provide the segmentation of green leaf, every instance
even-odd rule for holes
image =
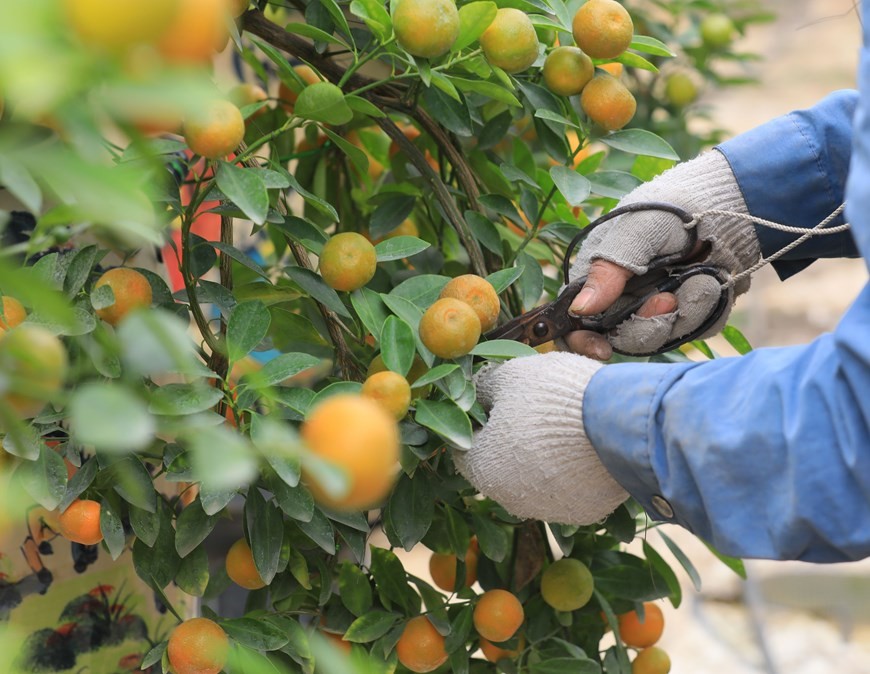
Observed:
[[[643,129],[625,129],[600,137],[601,142],[615,149],[629,153],[679,161],[680,157],[667,142],[657,135]]]
[[[154,420],[143,401],[127,388],[116,384],[108,383],[89,382],[80,386],[73,395],[69,404],[69,413],[73,434],[78,443],[92,446],[100,450],[115,452],[128,452],[143,449],[151,442],[156,429]]]
[[[149,411],[155,414],[170,415],[190,415],[213,408],[224,396],[220,389],[200,383],[192,384],[167,384],[154,390],[148,407]]]
[[[554,123],[561,126],[569,126],[573,128],[581,128],[571,120],[563,115],[551,110],[544,108],[535,111],[534,117]],[[563,131],[559,128],[559,132]]]
[[[529,670],[531,674],[601,674],[601,668],[598,663],[588,658],[582,659],[571,657],[560,657],[536,662],[530,665]]]
[[[516,97],[502,85],[484,80],[472,80],[453,76],[449,79],[460,91],[467,92],[478,93],[491,99],[513,107],[522,107],[522,105]]]
[[[716,355],[705,341],[700,339],[698,340],[693,340],[690,344],[699,351],[706,357],[711,360],[716,358]]]
[[[115,508],[114,508],[110,499],[105,498],[101,499],[100,520],[100,529],[112,560],[117,560],[124,550],[126,540],[123,525],[119,515]]]
[[[442,289],[450,279],[446,276],[431,274],[421,274],[407,279],[396,286],[390,291],[390,295],[404,298],[421,309],[427,308],[437,300]]]
[[[652,37],[644,35],[634,35],[629,48],[634,50],[658,56],[669,57],[674,57],[675,53],[668,48],[666,44]]]
[[[243,617],[221,621],[221,626],[230,638],[253,649],[264,651],[273,651],[282,647],[290,640],[287,632],[268,620],[249,617]]]
[[[31,461],[35,460],[39,457],[40,449],[44,443],[37,428],[32,425],[17,424],[14,428],[14,432],[7,432],[5,436],[2,440],[2,446],[5,451],[12,455]]]
[[[658,532],[661,537],[671,552],[684,569],[689,577],[696,591],[700,592],[701,588],[701,581],[700,576],[693,564],[688,557],[674,541],[659,529]]]
[[[290,487],[294,487],[299,483],[301,475],[301,455],[304,450],[302,443],[293,427],[273,417],[252,413],[250,431],[251,439],[254,445],[265,457],[269,464],[282,480]]]
[[[25,166],[8,156],[0,154],[0,183],[32,213],[39,213],[42,209],[42,193],[39,186]]]
[[[145,670],[161,661],[168,645],[168,640],[164,640],[154,646],[144,657],[139,666],[140,670]]]
[[[170,373],[204,376],[214,375],[201,362],[196,354],[193,343],[188,332],[187,322],[162,310],[154,310],[145,312],[138,312],[127,317],[116,332],[121,339],[122,359],[126,367],[133,373],[145,376]]]
[[[433,72],[430,71],[432,85],[437,87],[442,91],[455,100],[461,102],[461,97],[457,89],[448,77],[437,71]]]
[[[283,518],[279,510],[273,503],[265,501],[259,489],[253,486],[248,490],[245,506],[245,513],[251,548],[255,565],[260,576],[266,584],[271,583],[277,572],[284,532],[283,527]]]
[[[296,266],[284,267],[284,272],[299,286],[314,299],[338,314],[347,318],[351,318],[350,313],[345,306],[334,289],[328,286],[320,276],[314,272],[305,268]]]
[[[431,244],[423,240],[413,236],[397,236],[380,242],[375,247],[378,262],[390,261],[409,258],[429,248]]]
[[[681,602],[682,592],[679,581],[672,569],[656,550],[649,545],[647,541],[643,541],[643,548],[644,554],[650,564],[665,580],[670,591],[669,597],[674,608],[678,608]]]
[[[752,346],[740,330],[729,324],[722,329],[722,335],[726,340],[739,354],[744,355],[752,350]]]
[[[452,401],[438,401],[420,400],[417,404],[415,419],[417,423],[432,430],[452,445],[462,450],[467,450],[471,449],[473,438],[472,426],[468,415]]]
[[[521,266],[504,269],[494,272],[486,277],[487,281],[493,286],[499,295],[503,292],[518,279],[523,275],[524,268]]]
[[[381,43],[385,42],[389,39],[392,32],[392,21],[389,13],[387,12],[382,3],[377,0],[353,0],[349,6],[351,13],[363,20],[369,28],[378,38]]]
[[[360,320],[365,327],[372,335],[376,341],[380,342],[381,338],[382,327],[388,315],[378,293],[370,289],[363,287],[351,293],[351,303]]]
[[[311,520],[308,522],[297,521],[297,525],[309,538],[330,555],[335,554],[336,549],[334,528],[332,524],[320,509],[315,508],[313,512]]]
[[[505,178],[513,182],[522,182],[538,191],[540,190],[540,185],[523,171],[516,167],[506,162],[500,164],[500,168]]]
[[[452,363],[444,363],[435,367],[412,383],[411,384],[412,388],[419,388],[435,382],[449,375],[459,368],[459,365]]]
[[[272,471],[265,471],[265,477],[266,485],[273,494],[277,503],[281,509],[289,518],[299,521],[308,521],[312,519],[315,508],[313,499],[309,491],[302,486],[292,487],[288,485]]]
[[[319,0],[320,4],[325,8],[336,25],[344,34],[352,39],[351,31],[343,11],[334,0]]]
[[[201,480],[201,485],[217,491],[226,490],[235,490],[249,483],[258,473],[257,457],[248,437],[243,436],[226,425],[189,428],[184,432],[183,438],[191,451],[191,463],[196,476]]]
[[[395,487],[388,503],[388,516],[404,550],[409,551],[421,541],[431,526],[434,515],[434,508],[435,498],[432,486],[425,473],[418,471],[413,480],[403,473]]]
[[[271,322],[271,316],[265,305],[259,299],[238,304],[233,310],[228,321],[226,338],[228,355],[231,362],[238,362],[258,346],[266,338]]]
[[[224,161],[217,162],[216,181],[222,193],[237,206],[238,206],[247,217],[256,224],[261,225],[265,223],[269,205],[269,200],[266,186],[262,177],[258,172],[236,166]]]
[[[212,246],[252,271],[264,279],[268,281],[269,277],[262,267],[258,264],[249,256],[237,248],[219,241],[209,242]]]
[[[104,473],[101,479],[105,479],[107,483],[112,484],[114,490],[128,503],[151,513],[157,512],[158,500],[150,474],[138,457],[134,456],[128,456],[112,464]]]
[[[483,215],[474,211],[466,210],[464,215],[474,237],[485,247],[493,253],[499,256],[503,254],[501,239],[498,230],[492,222]],[[506,166],[502,163],[502,167]]]
[[[97,260],[97,256],[98,250],[96,246],[88,246],[75,253],[73,258],[70,263],[63,283],[64,291],[69,297],[74,297],[82,288],[89,277]]]
[[[308,220],[287,214],[284,218],[282,223],[276,223],[275,227],[299,243],[304,243],[307,239],[321,245],[330,238],[317,226]]]
[[[502,561],[506,556],[510,548],[510,542],[507,532],[490,519],[477,513],[472,513],[472,519],[473,529],[477,537],[481,551],[488,558],[497,563]]]
[[[350,94],[345,97],[346,102],[353,111],[372,118],[377,119],[385,117],[385,113],[368,100],[359,96]]]
[[[440,634],[445,635],[449,634],[451,629],[447,612],[445,598],[443,594],[424,581],[415,577],[411,577],[411,581],[415,584],[422,598],[427,611],[427,617],[432,624]]]
[[[613,631],[616,643],[614,648],[618,667],[615,671],[627,673],[631,671],[628,655],[626,648],[622,642],[619,634],[618,619],[605,596],[597,589],[593,589],[595,599],[605,615],[607,623]]]
[[[644,70],[655,73],[659,72],[658,67],[645,58],[637,54],[627,51],[619,55],[615,60],[620,63],[632,68]]]
[[[396,194],[388,198],[379,204],[372,214],[369,224],[370,235],[375,239],[381,238],[388,234],[408,218],[415,207],[417,202],[416,197],[404,194]]]
[[[415,342],[413,330],[406,322],[395,316],[389,316],[384,323],[381,338],[381,354],[387,368],[403,376],[407,375],[413,363],[415,355]]]
[[[229,503],[237,494],[237,489],[229,488],[220,488],[207,484],[200,485],[200,498],[202,502],[204,512],[209,515],[215,515],[225,508]]]
[[[176,551],[181,558],[185,558],[203,542],[215,527],[218,521],[217,517],[206,514],[203,509],[201,499],[197,498],[183,509],[177,518],[175,542]]]
[[[174,542],[174,530],[171,524],[171,519],[167,505],[160,501],[159,510],[159,516],[160,522],[159,533],[153,547],[146,546],[143,541],[137,539],[133,544],[133,561],[136,572],[150,587],[160,589],[165,588],[175,577],[181,563],[181,558],[177,555]]]
[[[724,564],[741,578],[745,580],[747,578],[745,566],[741,559],[727,555],[718,551],[715,547],[710,544],[705,542],[706,547]]]
[[[98,460],[93,457],[84,462],[68,482],[64,496],[58,505],[58,510],[63,511],[71,503],[76,499],[90,486],[98,472]],[[131,511],[131,522],[133,518],[133,514]]]
[[[462,514],[452,507],[446,505],[445,509],[446,519],[446,531],[448,540],[453,551],[460,560],[464,561],[471,539],[471,532]]]
[[[511,340],[492,340],[482,342],[475,346],[470,353],[473,355],[488,358],[510,358],[537,355],[538,352],[533,348],[523,343]]]
[[[338,577],[340,598],[345,607],[355,616],[360,617],[371,609],[373,600],[372,589],[367,576],[358,566],[350,562],[345,562],[341,565]]]
[[[458,52],[474,43],[492,22],[497,12],[497,3],[486,1],[478,1],[462,6],[459,10],[460,27],[458,36],[450,51]]]
[[[289,33],[300,35],[319,41],[336,44],[349,48],[348,44],[344,41],[314,26],[304,23],[290,23],[285,26],[285,30]],[[262,47],[264,43],[268,48],[272,46],[260,41],[254,40],[257,45]],[[281,54],[275,50],[277,54]]]
[[[591,186],[590,181],[575,170],[565,166],[552,166],[549,172],[554,182],[561,193],[565,198],[569,205],[574,206],[579,206],[584,202],[591,192]]]
[[[128,512],[131,526],[138,540],[142,541],[147,547],[152,547],[157,539],[159,532],[160,520],[147,511],[130,504],[128,508]]]
[[[544,286],[544,274],[540,262],[525,251],[517,258],[518,266],[523,266],[523,272],[518,281],[518,288],[521,297],[524,310],[528,311],[539,303]]]
[[[269,361],[258,371],[245,380],[251,388],[259,389],[264,387],[277,385],[296,375],[321,363],[320,359],[305,353],[286,353],[278,356]]]
[[[288,173],[290,180],[290,186],[295,191],[299,193],[305,201],[321,212],[333,219],[335,221],[339,220],[338,213],[332,204],[316,195],[306,190],[292,174]]]
[[[629,563],[612,565],[600,569],[595,572],[595,587],[608,596],[639,602],[653,600],[667,595],[667,585],[665,581],[656,570],[639,558],[631,558]]]
[[[418,306],[401,296],[381,294],[381,299],[393,313],[406,322],[412,329],[414,333],[418,352],[426,363],[431,366],[434,361],[434,356],[425,346],[419,338],[419,324],[423,314],[422,310]]]
[[[305,87],[299,95],[294,107],[294,114],[301,118],[332,125],[341,125],[350,122],[354,114],[348,105],[340,88],[330,82],[318,82]]]
[[[323,128],[326,134],[350,159],[358,171],[362,174],[367,174],[369,167],[369,163],[368,156],[363,150],[327,128]]]
[[[368,643],[377,639],[387,633],[390,629],[398,620],[400,616],[394,613],[389,613],[385,611],[375,609],[358,618],[351,624],[343,637],[345,641],[356,643]]]
[[[404,567],[398,557],[392,552],[383,548],[371,546],[371,570],[381,603],[389,610],[394,603],[402,608],[406,615],[415,615],[419,609],[420,603],[419,597],[409,585]]]
[[[204,547],[198,547],[182,560],[174,580],[181,590],[193,596],[202,597],[205,593],[210,579],[208,553]]]
[[[450,633],[446,636],[445,643],[445,649],[450,653],[464,647],[471,632],[473,621],[473,606],[467,605],[459,611],[452,624]]]
[[[626,172],[612,170],[614,171],[597,171],[588,178],[592,187],[592,192],[601,196],[620,199],[641,184],[640,180],[631,174]]]
[[[448,94],[435,87],[430,87],[423,92],[423,99],[425,106],[433,117],[437,119],[448,129],[459,136],[468,137],[473,135],[472,123],[469,111],[464,102],[457,101]]]

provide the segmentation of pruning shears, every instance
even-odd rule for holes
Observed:
[[[573,280],[569,279],[572,253],[592,230],[623,214],[652,210],[671,212],[687,224],[693,222],[695,216],[672,204],[655,202],[640,202],[616,208],[589,224],[569,243],[563,263],[563,276],[565,287],[556,299],[521,315],[485,334],[487,340],[502,339],[518,341],[534,347],[578,330],[588,330],[606,334],[637,312],[645,302],[656,294],[676,291],[689,278],[701,274],[715,278],[721,286],[719,301],[704,322],[690,333],[671,340],[654,351],[646,353],[628,353],[615,349],[620,354],[632,356],[649,356],[664,353],[696,339],[717,322],[729,305],[728,287],[720,269],[694,261],[705,255],[705,251],[697,252],[697,233],[694,227],[687,230],[690,234],[688,242],[681,251],[651,260],[647,274],[631,279],[626,286],[626,293],[637,298],[616,310],[609,310],[592,316],[575,316],[568,313],[570,305],[586,283],[586,276]]]

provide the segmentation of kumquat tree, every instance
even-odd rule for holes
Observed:
[[[690,122],[703,121],[702,88],[735,86],[743,76],[720,72],[752,57],[733,51],[747,25],[766,18],[753,2],[721,0],[350,0],[33,0],[0,3],[0,290],[3,300],[0,341],[0,668],[5,672],[132,671],[204,674],[451,672],[662,674],[670,669],[668,654],[655,645],[663,632],[662,599],[679,606],[682,589],[665,553],[697,577],[688,557],[667,537],[648,537],[653,523],[630,501],[593,527],[519,520],[473,489],[453,464],[487,420],[472,379],[480,365],[537,353],[522,343],[484,337],[494,327],[556,296],[567,243],[631,189],[714,142],[718,131],[696,131]],[[76,573],[99,578],[79,593],[60,580],[58,554],[68,549]],[[87,664],[97,651],[112,652],[112,668]],[[749,348],[737,330],[725,333],[738,349]],[[687,358],[680,350],[657,358]]]

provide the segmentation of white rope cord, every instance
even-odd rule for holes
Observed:
[[[848,223],[828,228],[827,225],[839,216],[843,211],[846,204],[844,202],[820,223],[809,229],[802,228],[785,225],[747,214],[726,210],[712,209],[693,214],[693,221],[684,225],[688,228],[696,226],[700,219],[708,215],[716,215],[741,218],[762,226],[788,233],[800,234],[798,238],[766,258],[762,259],[751,267],[733,277],[723,285],[730,287],[743,278],[752,274],[768,264],[778,259],[810,238],[835,234],[846,231],[851,227]]]

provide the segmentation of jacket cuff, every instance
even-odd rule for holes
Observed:
[[[674,522],[678,519],[660,485],[656,469],[666,467],[655,465],[653,419],[656,400],[660,398],[660,389],[680,377],[685,370],[698,364],[669,364],[623,363],[603,367],[593,375],[585,393],[583,409],[584,426],[588,438],[603,464],[614,478],[644,509],[653,519]]]

